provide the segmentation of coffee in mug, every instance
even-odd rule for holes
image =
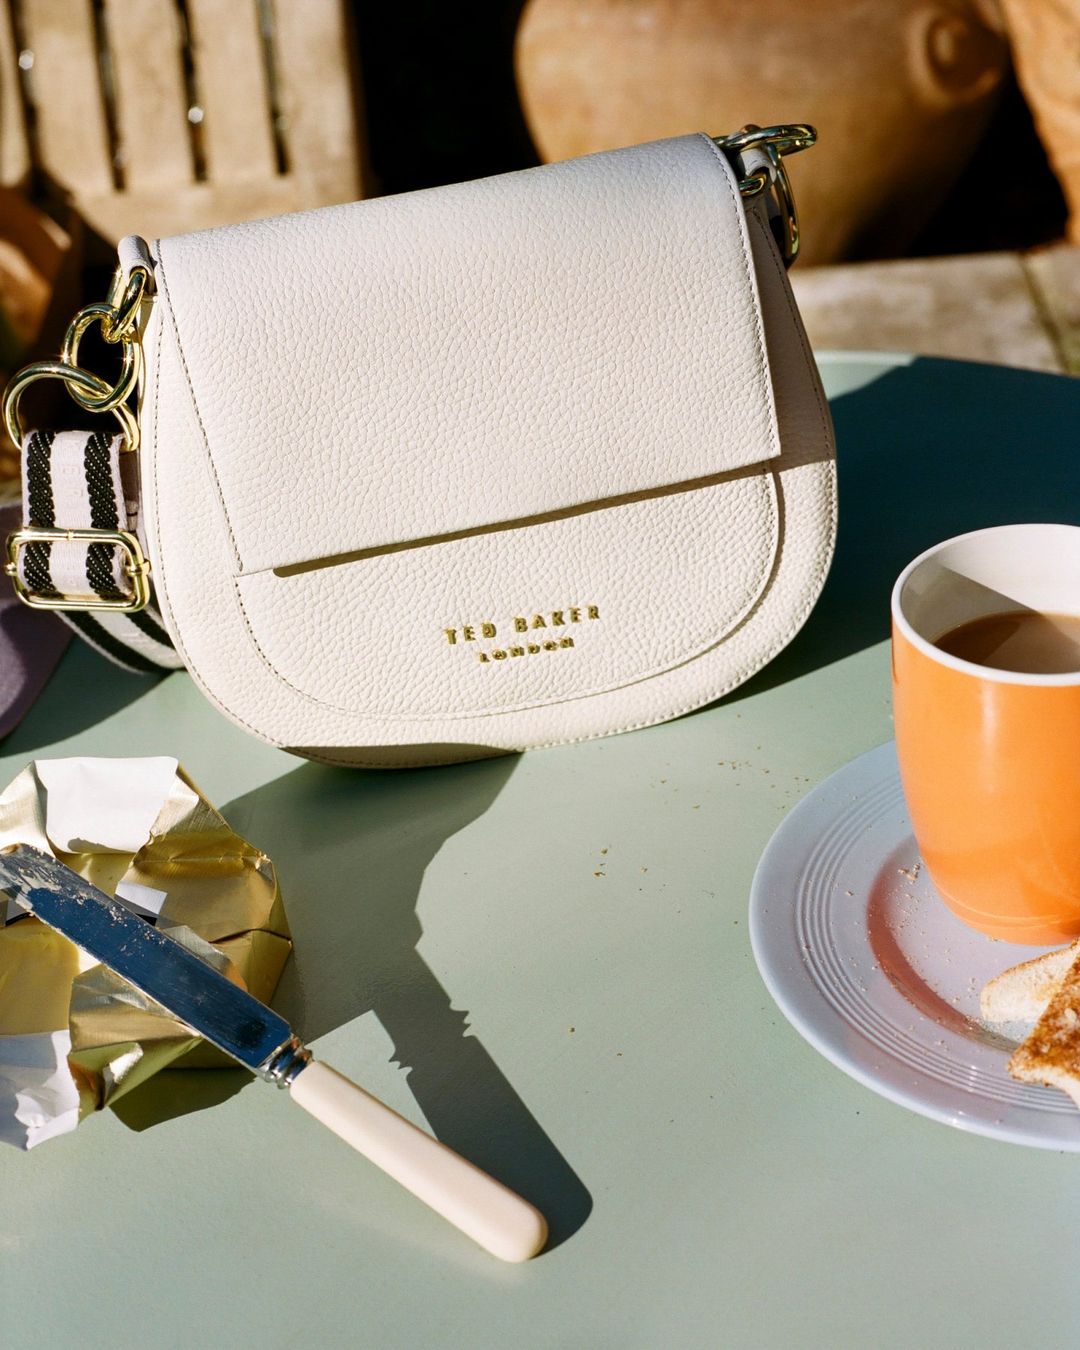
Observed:
[[[941,543],[913,560],[893,589],[893,704],[900,773],[916,840],[930,876],[948,906],[963,922],[993,937],[1019,943],[1050,944],[1080,936],[1080,604],[1080,528],[1066,525],[1013,525],[979,531]]]
[[[1080,616],[1069,614],[1048,614],[1027,610],[1015,610],[975,618],[951,629],[936,640],[935,645],[941,650],[968,662],[1001,670],[1036,674],[1080,672]]]

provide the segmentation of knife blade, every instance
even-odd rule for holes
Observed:
[[[314,1060],[288,1022],[180,944],[48,854],[19,843],[0,850],[0,891],[158,1003],[162,1008],[261,1078],[288,1089],[293,1100],[492,1254],[508,1261],[524,1261],[541,1250],[547,1238],[546,1220],[532,1205],[328,1066]]]

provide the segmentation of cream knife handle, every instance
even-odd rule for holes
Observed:
[[[543,1216],[529,1203],[340,1074],[319,1062],[311,1062],[292,1080],[290,1095],[301,1107],[493,1255],[508,1262],[521,1262],[539,1253],[547,1238],[547,1225]]]

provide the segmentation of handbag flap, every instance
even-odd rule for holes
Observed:
[[[742,199],[727,160],[707,136],[693,135],[473,182],[157,241],[153,249],[162,325],[177,350],[241,574],[305,564],[542,517],[745,469],[779,454],[777,422]]]

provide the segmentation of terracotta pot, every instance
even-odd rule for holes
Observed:
[[[1076,57],[1080,42],[1080,0],[1057,0],[1057,4],[1042,0],[1001,0],[1012,44],[1019,82],[1033,113],[1040,136],[1069,206],[1068,239],[1080,245],[1080,82],[1077,78]]]
[[[81,259],[80,241],[43,211],[32,205],[18,189],[0,186],[0,393],[9,373],[29,359],[42,332],[47,327],[54,300],[66,305],[69,316],[76,306],[74,285]],[[0,425],[0,501],[9,495],[9,483],[18,475],[19,455]]]
[[[807,120],[820,130],[819,146],[788,162],[803,222],[803,258],[814,262],[897,253],[914,237],[963,169],[991,114],[1009,58],[994,0],[819,0],[803,6],[780,0],[528,0],[517,34],[516,70],[523,107],[539,151],[548,161],[701,129],[717,135],[745,125]]]

